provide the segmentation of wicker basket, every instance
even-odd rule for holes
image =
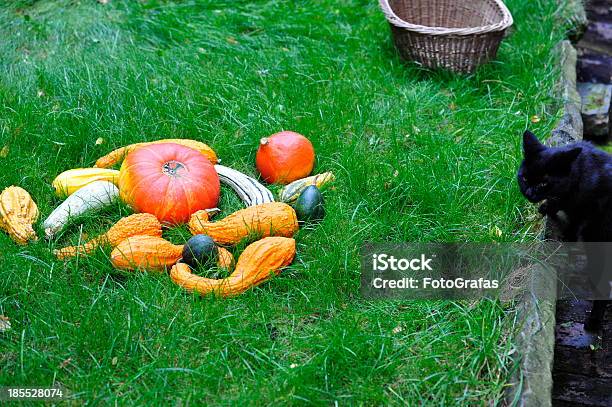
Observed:
[[[416,61],[429,68],[442,68],[461,73],[472,73],[479,65],[495,57],[505,31],[513,22],[510,12],[501,0],[380,0],[381,7],[391,27],[394,42],[403,59]]]

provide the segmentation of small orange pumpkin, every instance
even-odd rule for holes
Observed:
[[[172,143],[152,144],[137,148],[129,153],[122,164],[118,183],[121,198],[137,212],[151,213],[157,217],[161,222],[174,224],[187,222],[192,214],[200,210],[216,207],[219,199],[220,191],[220,181],[218,175],[210,161],[198,151],[184,146]]]
[[[315,153],[312,143],[304,136],[295,132],[289,131],[283,131],[261,139],[259,148],[256,157],[256,166],[265,181],[269,183],[276,183],[287,184],[294,181],[308,176],[313,170],[315,159]]]

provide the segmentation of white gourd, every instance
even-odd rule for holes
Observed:
[[[246,175],[236,170],[220,165],[215,165],[215,169],[219,176],[220,182],[228,186],[234,190],[245,204],[247,206],[253,206],[267,203],[274,202],[274,198],[272,192],[263,185],[253,178]]]
[[[73,218],[81,215],[89,211],[96,210],[108,205],[118,198],[119,194],[118,188],[110,182],[106,181],[96,181],[85,186],[75,192],[66,199],[60,206],[55,209],[43,223],[43,227],[47,238],[51,238],[67,224]]]

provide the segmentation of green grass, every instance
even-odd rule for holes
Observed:
[[[401,62],[394,51],[387,24],[373,1],[154,1],[33,1],[4,6],[0,13],[0,102],[0,145],[9,156],[0,159],[0,187],[17,184],[32,192],[44,218],[60,202],[49,185],[56,175],[65,169],[91,166],[99,156],[128,143],[168,137],[193,138],[211,144],[225,164],[255,176],[254,157],[259,138],[287,128],[310,137],[317,151],[316,172],[333,171],[338,179],[325,193],[327,216],[320,226],[298,232],[298,259],[276,279],[237,298],[226,300],[191,296],[173,284],[166,274],[117,274],[109,263],[108,250],[65,263],[55,260],[50,250],[78,240],[80,231],[95,236],[129,211],[121,204],[74,224],[55,241],[19,247],[1,233],[0,313],[11,318],[12,330],[0,334],[0,385],[64,385],[78,402],[132,404],[171,402],[221,404],[381,404],[491,405],[500,399],[513,367],[511,334],[515,328],[513,310],[496,302],[371,302],[359,297],[359,249],[365,241],[477,241],[534,239],[539,230],[513,179],[520,159],[519,136],[527,125],[544,137],[559,116],[553,88],[557,78],[553,47],[563,37],[556,0],[507,1],[516,21],[512,35],[503,42],[497,60],[467,77],[429,72]],[[221,207],[225,215],[241,206],[231,192],[224,189]],[[166,234],[178,244],[186,237],[185,230]],[[534,114],[542,119],[535,125],[529,121]]]

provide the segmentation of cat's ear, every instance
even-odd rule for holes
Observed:
[[[537,137],[533,133],[528,130],[526,130],[523,135],[523,149],[525,156],[535,155],[545,150],[547,148],[542,144],[541,144]]]
[[[569,172],[574,161],[575,161],[582,151],[582,147],[575,147],[568,150],[564,151],[557,152],[551,156],[548,163],[548,167],[549,171],[554,172],[558,172],[564,173]]]

